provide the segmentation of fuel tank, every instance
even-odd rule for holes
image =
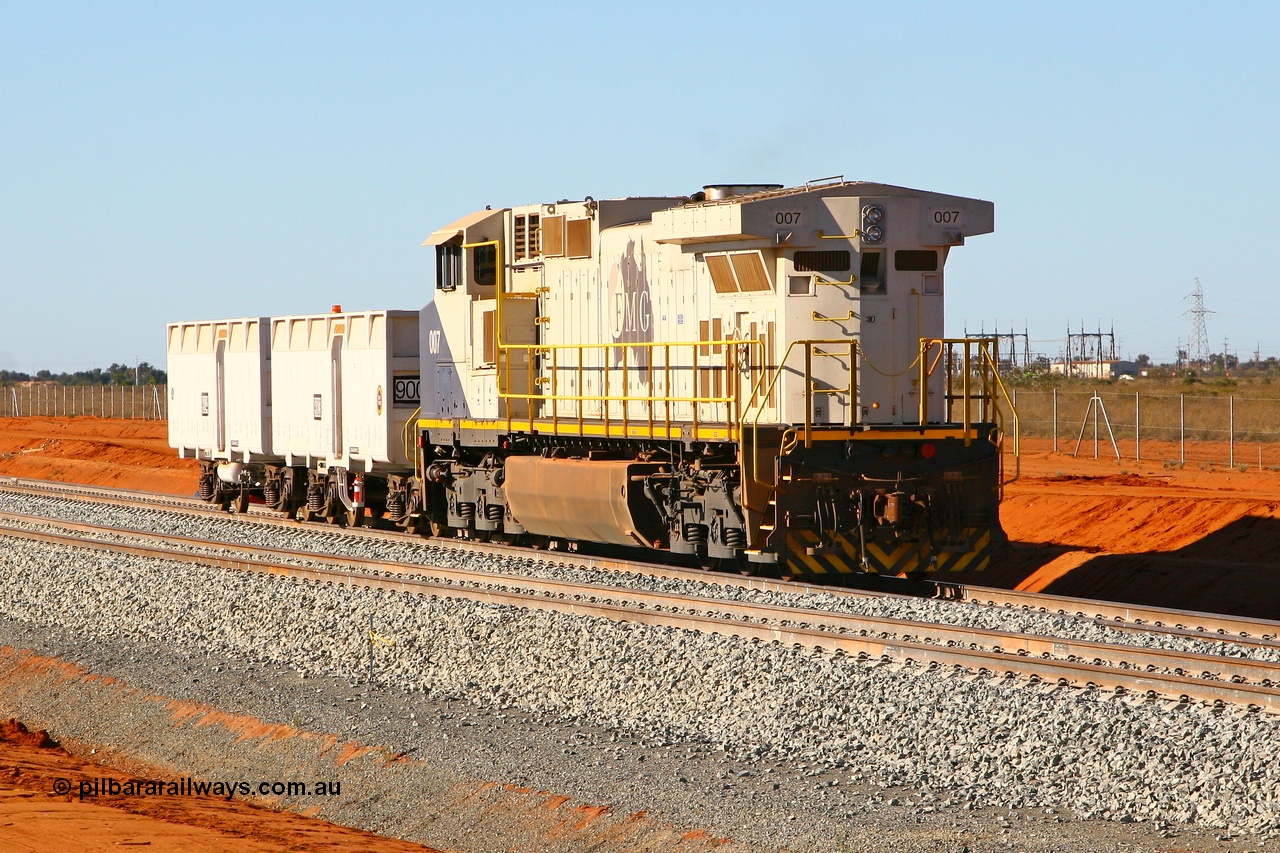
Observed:
[[[551,459],[535,456],[515,456],[506,458],[503,490],[511,515],[530,533],[568,539],[647,547],[660,547],[667,534],[667,527],[653,502],[645,495],[644,480],[647,475],[658,473],[664,468],[659,464],[629,461],[566,459]]]

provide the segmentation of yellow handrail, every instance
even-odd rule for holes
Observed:
[[[1000,378],[994,353],[997,342],[996,338],[971,337],[967,338],[921,339],[921,352],[919,358],[920,422],[927,421],[927,391],[929,380],[943,362],[943,394],[944,418],[951,419],[951,403],[958,399],[962,406],[961,420],[966,432],[965,443],[971,440],[968,434],[973,420],[972,405],[975,399],[981,406],[979,417],[996,425],[996,433],[991,440],[999,446],[1008,431],[999,401],[1003,399],[1011,415],[1015,473],[1012,479],[1004,481],[1002,485],[1017,479],[1020,474],[1020,420],[1011,397]],[[952,390],[956,381],[952,371],[956,347],[963,347],[960,357],[962,375],[959,379],[961,392],[957,397]],[[971,383],[975,370],[980,384],[979,393],[974,395]],[[928,352],[936,346],[939,351],[930,361]]]
[[[725,365],[712,365],[711,369],[736,378],[741,371],[737,356],[738,348],[763,348],[760,340],[729,338],[708,341],[668,341],[574,344],[502,344],[498,367],[509,369],[511,351],[529,351],[532,372],[532,355],[551,356],[549,393],[535,386],[523,392],[511,390],[506,382],[500,383],[498,397],[504,400],[525,400],[529,405],[529,422],[535,420],[534,403],[551,403],[550,417],[555,423],[560,418],[558,402],[577,402],[579,422],[584,418],[583,402],[603,402],[601,417],[607,424],[614,418],[608,403],[621,403],[621,420],[625,429],[631,422],[630,403],[643,403],[649,411],[651,432],[655,404],[663,403],[663,420],[669,430],[673,420],[671,406],[677,403],[692,404],[694,425],[703,417],[698,407],[708,405],[726,405],[726,425],[735,439],[741,434],[742,404],[739,381],[726,381],[723,392],[675,396],[670,393],[672,374],[686,372],[691,374],[695,384],[703,366],[698,359],[698,350],[705,347],[720,349],[727,353]],[[663,363],[655,367],[665,375],[667,393],[632,393],[629,389],[631,353],[638,351],[646,353],[643,369],[647,388],[654,388],[655,356],[659,349],[663,354]],[[559,386],[561,375],[568,370],[576,380],[577,393],[561,393]],[[603,386],[599,394],[585,394],[585,378],[590,375],[598,376]],[[671,350],[681,348],[691,350],[692,361],[672,363]],[[622,373],[622,393],[609,393],[614,373]],[[563,365],[559,356],[564,351],[576,352],[575,364]],[[600,365],[587,365],[586,355],[590,351],[602,356]],[[621,352],[620,365],[610,366],[613,351]],[[508,411],[506,417],[509,428],[515,419]]]
[[[695,433],[703,419],[702,406],[725,406],[723,420],[729,440],[742,440],[751,427],[751,479],[762,485],[774,485],[761,478],[759,455],[760,422],[797,347],[804,350],[804,446],[813,446],[813,396],[849,394],[849,427],[857,422],[858,359],[867,360],[856,338],[792,340],[775,366],[768,365],[763,340],[734,338],[706,341],[644,341],[573,344],[506,343],[502,318],[502,305],[506,298],[538,298],[536,293],[505,294],[501,257],[497,258],[495,336],[498,399],[526,401],[528,427],[533,430],[540,404],[550,404],[541,411],[557,429],[561,418],[560,403],[574,403],[580,433],[585,427],[586,403],[600,403],[600,416],[608,428],[614,417],[614,404],[620,404],[620,423],[625,432],[632,424],[631,404],[642,404],[648,412],[648,434],[653,435],[660,420],[668,437],[676,421],[672,409],[677,404],[689,404]],[[993,338],[923,339],[915,360],[903,370],[887,375],[900,376],[919,367],[919,424],[928,423],[928,386],[946,353],[963,344],[961,385],[962,419],[966,443],[973,426],[972,402],[978,400],[984,421],[989,413],[996,423],[999,441],[1006,429],[996,395],[1004,396],[1012,413],[1015,457],[1019,456],[1019,425],[1012,401],[999,378],[991,352]],[[850,380],[846,388],[815,388],[813,382],[813,357],[841,357],[845,354],[814,348],[835,345],[848,348]],[[509,387],[514,352],[528,352],[528,387],[522,392]],[[944,421],[950,419],[952,366],[948,359],[945,366]],[[708,368],[724,379],[723,390],[711,386],[698,393],[697,386]],[[694,393],[674,397],[672,380],[687,372]],[[646,393],[632,393],[631,386],[633,356],[636,361]],[[724,353],[724,363],[705,365],[698,357],[707,352]],[[560,383],[566,370],[575,382],[574,393],[565,393]],[[587,393],[587,378],[594,376],[602,383],[598,393]],[[846,318],[822,317],[815,311],[812,319],[838,322],[857,318],[852,310]],[[508,404],[503,414],[510,430],[517,420]],[[499,253],[502,245],[497,240],[464,245],[466,249],[492,244]],[[621,373],[621,391],[611,388],[614,372]],[[664,379],[664,394],[655,393],[658,372]],[[978,389],[971,386],[972,371],[980,370]],[[536,362],[539,355],[551,362],[539,370]],[[574,353],[573,364],[567,364],[561,353]],[[688,360],[678,357],[681,349],[688,349]],[[750,390],[746,394],[742,378],[747,377]],[[662,418],[657,418],[656,407],[662,404]],[[654,363],[661,350],[662,365]],[[742,458],[744,478],[749,473]],[[936,346],[937,357],[929,358]]]
[[[406,421],[402,429],[402,441],[405,458],[413,461],[415,472],[420,467],[417,463],[419,449],[416,438],[416,423],[421,411],[421,405],[419,405]]]
[[[784,370],[792,352],[798,346],[805,346],[805,447],[812,447],[812,396],[815,390],[812,386],[812,359],[815,345],[849,345],[850,372],[850,389],[856,388],[856,358],[860,348],[856,339],[839,339],[791,340],[766,386],[761,387],[765,382],[768,367],[764,366],[760,378],[753,389],[748,406],[755,409],[755,415],[752,421],[752,442],[751,447],[752,467],[751,478],[759,484],[768,486],[773,484],[760,479],[758,445],[759,421],[766,408],[765,402],[770,398]],[[829,353],[818,351],[825,355]]]

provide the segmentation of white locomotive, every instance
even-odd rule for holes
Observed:
[[[945,342],[943,336],[944,264],[951,248],[994,228],[991,202],[840,179],[791,188],[770,185],[709,186],[693,197],[566,201],[475,212],[434,233],[424,242],[436,251],[436,293],[421,315],[423,408],[418,422],[425,493],[412,501],[437,529],[530,535],[561,542],[591,541],[682,553],[808,575],[873,570],[894,573],[979,565],[1003,538],[998,519],[1000,454],[990,367],[981,341]],[[959,380],[959,400],[947,374],[969,368]]]

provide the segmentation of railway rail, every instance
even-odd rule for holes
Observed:
[[[978,605],[1019,609],[1091,619],[1117,630],[1160,633],[1214,641],[1227,640],[1244,645],[1280,649],[1280,622],[1262,619],[1002,589],[965,584],[946,584],[946,598]],[[804,593],[819,591],[837,597],[870,597],[893,596],[898,593],[736,575],[657,564],[645,564],[561,551],[541,552],[494,543],[465,540],[429,540],[462,552],[551,560],[569,566],[643,574],[657,578],[739,587],[769,592]],[[119,506],[148,506],[206,516],[226,517],[227,513],[195,498],[19,478],[0,478],[0,491],[84,499]],[[345,527],[344,536],[422,543],[421,537],[396,531]],[[262,525],[296,529],[300,524],[269,511],[252,508],[244,517]]]
[[[421,596],[463,599],[802,646],[894,664],[924,666],[1073,687],[1092,687],[1142,699],[1232,705],[1280,714],[1280,671],[1273,662],[1073,639],[896,619],[578,582],[476,572],[471,570],[320,555],[238,545],[10,513],[0,514],[0,534],[43,542],[276,575],[306,582],[378,589]],[[1258,645],[1274,648],[1276,641],[1259,639]]]

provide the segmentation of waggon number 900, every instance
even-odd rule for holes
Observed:
[[[393,405],[400,406],[418,405],[420,401],[420,376],[395,376],[393,383]]]

